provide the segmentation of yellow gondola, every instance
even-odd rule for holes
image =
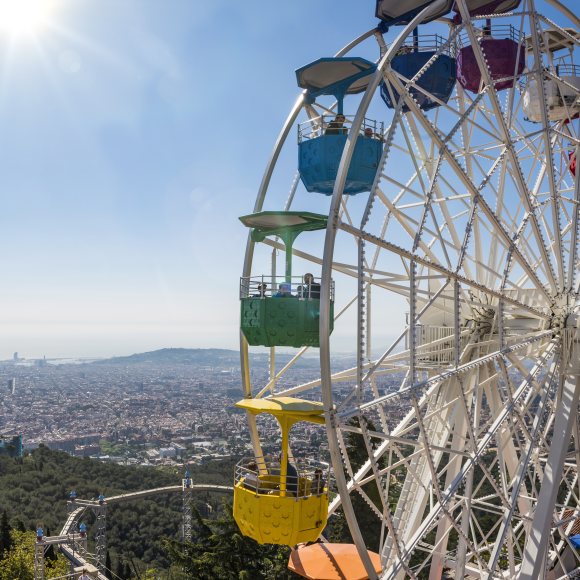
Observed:
[[[323,409],[320,403],[288,397],[275,397],[268,399],[245,399],[235,404],[254,415],[265,413],[275,416],[280,426],[282,434],[280,462],[276,462],[263,457],[255,457],[242,460],[236,465],[234,495],[234,517],[243,534],[262,544],[271,543],[291,546],[317,540],[326,525],[328,508],[328,474],[309,466],[298,465],[294,469],[289,462],[289,431],[296,422],[303,421],[324,424]]]

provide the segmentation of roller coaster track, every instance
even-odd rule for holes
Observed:
[[[112,496],[107,498],[105,503],[94,500],[87,500],[77,499],[73,502],[76,506],[69,514],[58,537],[45,539],[45,543],[59,543],[61,552],[72,563],[76,566],[88,566],[92,563],[86,559],[86,552],[80,552],[74,549],[74,542],[65,540],[65,538],[78,539],[78,535],[75,531],[81,515],[88,509],[97,510],[102,509],[103,505],[108,505],[132,501],[155,495],[166,493],[184,492],[186,488],[190,492],[201,491],[206,491],[226,493],[232,493],[234,487],[209,484],[191,484],[188,486],[178,485],[156,488]],[[107,580],[106,576],[100,570],[95,577],[99,580]],[[69,505],[73,505],[72,501]]]

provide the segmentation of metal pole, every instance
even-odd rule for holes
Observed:
[[[564,377],[560,395],[557,400],[552,440],[543,478],[537,505],[528,537],[524,549],[520,574],[520,580],[531,580],[544,577],[548,544],[551,535],[550,529],[554,519],[554,509],[560,485],[564,463],[568,450],[572,429],[578,418],[578,404],[580,397],[580,334],[576,327],[570,355],[570,362],[567,369],[563,369]],[[577,325],[577,318],[570,315],[569,326]],[[560,352],[561,363],[568,353]]]
[[[95,560],[96,566],[101,573],[105,574],[106,553],[107,549],[106,526],[106,514],[107,506],[104,502],[102,505],[95,506],[93,510],[96,516],[95,550]]]
[[[44,558],[45,546],[42,541],[37,541],[35,545],[34,564],[34,580],[45,580],[45,565]]]
[[[192,510],[191,506],[192,496],[192,490],[187,479],[183,479],[182,482],[183,487],[182,498],[182,516],[183,520],[182,527],[182,542],[190,542],[192,535]]]
[[[280,417],[279,422],[282,433],[280,468],[280,497],[286,497],[287,481],[287,468],[289,459],[288,436],[289,427],[287,419]]]

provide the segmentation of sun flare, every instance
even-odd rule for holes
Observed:
[[[35,34],[47,24],[53,2],[50,0],[0,0],[0,35],[2,32],[16,35]]]

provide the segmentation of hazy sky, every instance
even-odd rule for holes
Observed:
[[[375,26],[374,0],[294,0],[289,2],[193,0],[0,0],[0,273],[0,358],[9,358],[15,350],[25,357],[109,356],[167,347],[238,347],[239,310],[238,287],[247,232],[237,218],[252,211],[258,186],[276,137],[299,93],[294,71],[306,63],[333,54],[351,40]],[[44,20],[34,33],[15,34],[14,15],[7,12],[30,3],[45,7]],[[390,298],[380,331],[390,336],[404,327],[404,299]],[[282,155],[285,178],[271,185],[283,198],[291,185],[297,155],[288,146]],[[329,198],[313,195],[305,209],[327,212]],[[380,102],[374,118],[386,121],[386,109]],[[30,13],[23,23],[32,24]]]
[[[48,21],[33,34],[12,35],[9,25],[0,26],[0,157],[1,219],[0,359],[18,351],[21,356],[105,356],[173,346],[190,347],[220,346],[238,348],[238,283],[246,234],[236,217],[250,212],[272,144],[298,93],[293,69],[322,56],[328,56],[375,24],[373,2],[317,0],[227,2],[220,0],[43,0],[52,6]]]

